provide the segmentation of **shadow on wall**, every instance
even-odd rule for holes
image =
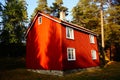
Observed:
[[[35,57],[37,57],[37,63],[38,61],[37,65],[38,63],[40,64],[39,68],[42,69],[40,68],[47,70],[61,70],[62,62],[61,45],[60,47],[61,43],[60,42],[60,28],[61,28],[58,23],[56,23],[52,21],[50,22],[50,26],[44,26],[47,27],[48,31],[49,32],[44,33],[46,34],[44,37],[45,40],[43,42],[45,43],[40,42],[40,43],[38,42],[40,45],[40,48],[39,46],[39,45],[36,45],[36,47],[39,47],[38,49],[39,51],[38,50],[39,54]]]
[[[37,57],[37,55],[38,55],[40,51],[39,40],[39,36],[38,31],[35,31],[39,29],[35,29],[38,27],[35,26],[31,28],[34,28],[32,29],[31,30],[29,34],[28,34],[26,48],[27,53],[26,56],[26,67],[30,69],[39,69],[39,68],[43,69],[42,65],[40,65],[40,58]],[[29,35],[30,35],[30,36],[29,37]]]

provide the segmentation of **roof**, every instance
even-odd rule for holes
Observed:
[[[48,14],[38,11],[29,25],[28,29],[27,29],[25,37],[26,36],[27,36],[30,30],[33,26],[34,23],[37,18],[38,15],[41,15],[45,17],[58,23],[63,25],[68,26],[77,30],[90,34],[97,36],[97,34],[92,31],[88,29],[75,24],[65,21],[61,20],[58,18],[51,16]]]

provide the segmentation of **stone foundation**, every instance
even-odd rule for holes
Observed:
[[[29,71],[36,72],[42,74],[54,75],[63,76],[64,72],[63,71],[53,70],[45,70],[33,69],[26,69]]]
[[[45,74],[52,75],[62,76],[73,73],[77,72],[81,72],[86,71],[91,72],[99,69],[100,71],[100,68],[98,67],[91,67],[89,68],[80,69],[66,70],[62,71],[58,70],[47,70],[33,69],[26,69],[29,71],[36,72],[41,74]]]

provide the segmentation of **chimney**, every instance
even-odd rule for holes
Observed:
[[[64,21],[66,20],[65,15],[65,11],[60,11],[60,19]]]

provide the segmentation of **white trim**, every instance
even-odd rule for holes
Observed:
[[[96,60],[97,58],[96,50],[91,50],[91,55],[93,60]]]
[[[58,23],[61,23],[61,21],[59,21],[46,15],[41,13],[39,13],[39,14],[44,16]]]
[[[60,23],[66,26],[68,26],[75,29],[79,30],[83,32],[97,36],[98,36],[98,35],[88,29],[87,29],[83,27],[77,27],[74,25],[68,25],[73,23],[65,24],[67,23]]]
[[[31,24],[29,24],[28,30],[26,32],[25,36],[26,38],[30,30],[33,25],[33,24],[35,21],[38,15],[37,13],[33,20]]]
[[[74,29],[69,27],[66,27],[66,38],[71,39],[75,40],[74,39]],[[68,35],[69,35],[69,36],[68,37]]]
[[[67,59],[68,59],[68,61],[75,61],[76,60],[76,53],[75,53],[75,48],[67,48]],[[73,51],[72,54],[71,54],[71,51],[70,51],[70,56],[69,56],[69,50],[72,50]],[[73,57],[71,59],[69,57]],[[71,56],[71,55],[73,55]]]

